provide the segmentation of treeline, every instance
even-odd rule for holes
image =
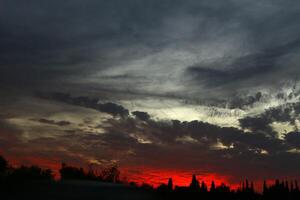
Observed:
[[[59,171],[60,175],[60,180],[55,182],[54,174],[51,169],[43,169],[37,166],[23,166],[15,168],[9,165],[6,159],[0,156],[0,197],[2,193],[8,196],[15,192],[32,189],[31,193],[33,194],[39,192],[43,193],[53,191],[53,188],[61,189],[57,184],[69,180],[96,181],[114,183],[120,183],[131,188],[135,188],[140,191],[147,191],[160,197],[163,199],[173,200],[190,199],[201,199],[206,200],[210,199],[227,200],[272,200],[276,199],[293,200],[300,199],[300,192],[297,180],[291,181],[286,181],[275,180],[273,184],[268,184],[264,180],[263,187],[263,191],[260,193],[256,192],[254,183],[246,180],[236,190],[232,190],[229,186],[223,183],[217,186],[213,180],[209,187],[204,181],[200,182],[195,175],[192,176],[190,186],[174,186],[172,178],[169,178],[168,182],[162,184],[156,188],[146,183],[139,185],[133,182],[129,183],[120,179],[120,172],[116,166],[106,167],[100,170],[93,170],[91,167],[87,170],[62,163],[61,167]],[[47,187],[40,189],[38,182],[47,183]],[[34,183],[34,187],[25,187],[29,184]]]
[[[36,180],[46,180],[50,181],[55,179],[54,178],[52,170],[48,169],[43,169],[37,166],[33,166],[27,167],[29,166],[23,166],[16,168],[10,166],[6,159],[4,159],[1,155],[0,157],[0,179],[2,184],[5,181],[15,182],[19,181]]]
[[[210,187],[203,181],[200,183],[196,177],[196,175],[193,175],[189,186],[173,186],[172,178],[169,179],[167,184],[161,184],[160,186],[153,190],[157,192],[166,199],[178,200],[181,199],[207,199],[230,200],[272,200],[276,199],[293,200],[300,199],[300,192],[297,180],[291,181],[283,181],[275,180],[273,184],[267,185],[265,180],[263,184],[263,189],[262,193],[256,192],[254,183],[247,180],[243,181],[240,187],[233,191],[230,187],[223,183],[217,186],[212,180]]]
[[[53,171],[50,169],[43,169],[35,165],[31,166],[21,166],[16,168],[9,165],[8,161],[4,157],[0,156],[0,180],[2,184],[5,182],[11,183],[12,182],[36,181],[54,181],[55,177]],[[90,167],[87,171],[82,168],[75,167],[62,163],[61,167],[59,171],[60,175],[60,181],[69,180],[89,180],[107,182],[116,183],[120,183],[120,172],[117,167],[118,166],[113,166],[105,167],[99,171],[91,169]]]

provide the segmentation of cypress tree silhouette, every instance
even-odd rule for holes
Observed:
[[[214,181],[212,181],[210,189],[210,192],[215,192],[216,187]]]
[[[275,187],[279,187],[280,186],[279,181],[277,178],[275,181]]]
[[[285,182],[285,188],[286,192],[289,192],[289,185],[287,179]]]
[[[251,184],[250,189],[253,194],[254,191],[254,184],[251,180]]]
[[[200,188],[199,181],[197,179],[195,173],[192,177],[192,180],[190,185],[190,189],[194,190],[195,191],[199,190]]]
[[[296,179],[295,182],[295,191],[299,192],[297,191],[299,191],[298,183]]]
[[[292,181],[290,183],[290,191],[293,192],[294,190],[294,185]]]
[[[264,179],[263,186],[263,194],[267,194],[268,190],[268,187],[266,181]]]
[[[201,191],[203,192],[207,192],[207,187],[204,181],[202,181],[201,184]]]
[[[242,191],[245,191],[245,184],[243,180],[242,185]]]
[[[0,173],[4,173],[8,168],[8,163],[6,159],[4,157],[0,156]]]
[[[285,184],[283,180],[281,182],[281,187],[284,191],[285,187]]]
[[[168,181],[168,186],[167,184],[168,190],[172,191],[173,189],[173,182],[172,178],[169,178]]]
[[[247,178],[246,180],[246,188],[245,188],[247,192],[249,189],[249,183]]]

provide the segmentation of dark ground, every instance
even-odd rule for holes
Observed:
[[[2,199],[7,199],[11,200],[18,199],[24,199],[29,200],[33,199],[50,200],[59,200],[63,199],[68,200],[91,200],[95,199],[100,200],[123,200],[121,199],[130,200],[146,200],[161,199],[158,195],[152,192],[139,189],[134,187],[126,186],[118,184],[106,183],[102,183],[91,181],[70,181],[54,182],[50,183],[40,181],[42,182],[20,183],[17,185],[12,186],[6,185],[5,188],[2,188]]]

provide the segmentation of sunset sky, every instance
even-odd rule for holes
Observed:
[[[28,0],[24,1],[0,0],[0,153],[14,164],[35,164],[58,171],[61,161],[72,165],[86,167],[92,163],[95,168],[105,165],[117,164],[127,179],[156,185],[173,176],[175,184],[184,185],[189,183],[192,174],[197,174],[199,179],[236,184],[246,178],[255,181],[278,178],[299,179],[300,175],[300,89],[299,79],[300,71],[300,2],[291,0],[91,0]]]

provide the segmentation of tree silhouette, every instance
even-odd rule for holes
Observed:
[[[297,180],[295,180],[295,190],[298,191],[299,191],[299,189]]]
[[[207,186],[203,180],[201,183],[201,191],[203,192],[207,192]]]
[[[268,191],[268,187],[266,181],[264,179],[263,188],[263,194],[267,194]]]
[[[216,188],[215,185],[214,181],[212,181],[210,189],[210,192],[214,192]]]
[[[120,182],[120,172],[117,167],[118,166],[111,166],[113,167],[104,168],[101,173],[101,179],[104,181],[116,183]]]
[[[4,157],[0,156],[0,174],[4,173],[8,168],[8,163],[6,159]]]
[[[26,167],[28,166],[22,166],[19,168],[13,169],[10,175],[9,174],[9,178],[18,181],[37,180],[53,180],[54,178],[52,171],[53,170],[47,169],[41,169],[40,167],[36,166]]]
[[[85,174],[83,168],[78,168],[70,166],[68,166],[64,163],[62,163],[61,167],[60,171],[59,169],[60,175],[62,180],[78,180],[87,179],[88,176]]]
[[[168,181],[168,186],[167,184],[168,190],[171,190],[169,191],[173,190],[173,182],[172,178],[169,178]]]
[[[197,179],[195,173],[192,177],[192,180],[190,185],[190,189],[194,190],[196,190],[194,191],[199,190],[200,187],[199,182]]]

